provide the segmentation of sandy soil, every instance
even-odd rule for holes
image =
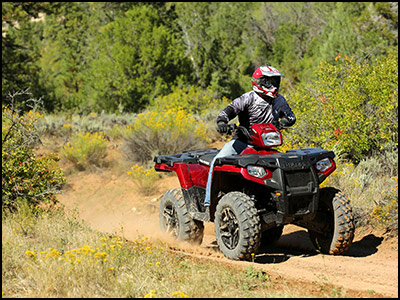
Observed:
[[[300,288],[314,282],[326,282],[353,291],[354,297],[398,297],[398,245],[397,238],[388,238],[382,233],[365,229],[358,229],[352,246],[344,256],[332,256],[316,254],[305,230],[295,226],[287,225],[279,241],[274,245],[261,249],[260,254],[256,255],[254,266],[270,274],[275,274],[284,278]],[[145,197],[136,192],[135,184],[125,175],[114,176],[111,170],[102,172],[70,175],[64,193],[58,196],[61,203],[65,205],[66,209],[76,209],[83,220],[93,228],[101,231],[122,235],[129,240],[133,240],[139,236],[146,236],[167,242],[171,248],[193,255],[202,259],[214,259],[236,267],[247,266],[251,262],[237,262],[226,259],[218,249],[216,245],[213,223],[206,223],[203,243],[198,247],[182,244],[177,244],[166,237],[159,231],[158,214],[158,207],[161,195],[169,189],[180,186],[176,176],[169,176],[160,181],[159,188],[159,197]]]

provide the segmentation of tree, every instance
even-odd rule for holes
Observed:
[[[42,55],[40,59],[41,74],[41,82],[50,92],[48,97],[56,99],[55,109],[60,110],[76,109],[86,104],[83,92],[83,87],[85,83],[83,76],[83,72],[86,67],[86,62],[88,43],[89,39],[87,34],[89,25],[87,12],[89,8],[89,4],[84,2],[80,3],[74,2],[68,2],[59,7],[56,13],[46,17],[46,24],[44,28],[43,36]]]
[[[250,72],[255,68],[251,64],[251,55],[247,55],[246,50],[248,46],[249,35],[246,31],[248,24],[250,9],[254,4],[241,2],[236,3],[226,2],[207,3],[203,2],[190,3],[184,2],[176,4],[177,21],[183,33],[183,42],[185,49],[185,53],[192,63],[192,67],[197,83],[203,88],[210,88],[218,92],[218,96],[222,96],[235,97],[249,88]]]
[[[39,49],[38,45],[41,35],[40,28],[42,23],[38,22],[32,22],[32,18],[38,18],[40,13],[46,12],[51,13],[51,6],[47,3],[25,2],[7,2],[2,4],[2,104],[9,104],[9,98],[7,94],[16,92],[20,90],[29,88],[31,93],[38,98],[46,92],[39,84],[39,76],[40,68],[36,65],[39,55]],[[21,109],[27,109],[22,103],[17,103]]]
[[[171,91],[171,87],[187,80],[190,76],[190,70],[187,59],[183,56],[183,50],[179,40],[171,29],[164,25],[156,10],[147,4],[134,7],[102,28],[100,33],[94,40],[96,55],[92,62],[87,93],[89,104],[93,110],[103,110],[111,112],[123,109],[125,111],[136,112],[146,106],[151,98],[167,94]]]
[[[397,2],[326,2],[316,3],[288,2],[95,2],[6,2],[1,4],[3,9],[2,68],[2,99],[4,103],[8,91],[29,88],[36,98],[43,96],[45,108],[49,111],[70,109],[85,112],[96,110],[114,111],[118,110],[137,111],[145,107],[150,99],[168,94],[176,88],[185,88],[191,85],[211,90],[217,98],[224,96],[232,98],[250,89],[250,76],[258,66],[269,63],[278,68],[285,76],[281,90],[285,95],[287,87],[291,92],[304,82],[316,80],[316,71],[322,59],[332,63],[339,52],[344,56],[354,56],[356,60],[371,59],[387,54],[398,45]],[[31,22],[41,13],[45,13],[45,22]]]

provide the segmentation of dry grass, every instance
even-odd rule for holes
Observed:
[[[361,226],[370,224],[377,228],[382,228],[397,233],[398,229],[398,157],[397,152],[388,152],[384,155],[392,157],[386,164],[382,162],[382,157],[365,159],[357,165],[336,159],[337,164],[337,168],[333,174],[328,177],[326,181],[322,183],[322,186],[333,186],[342,190],[346,197],[350,200],[357,218],[357,226]]]
[[[118,236],[98,232],[93,230],[72,216],[68,217],[61,210],[44,213],[34,214],[27,209],[23,209],[13,215],[3,214],[2,223],[2,289],[3,297],[32,297],[36,298],[61,297],[179,297],[314,297],[346,296],[346,291],[323,282],[310,284],[306,287],[298,283],[293,284],[280,277],[273,276],[250,266],[246,268],[232,268],[220,263],[204,261],[182,254],[173,253],[165,243],[154,241],[149,237],[142,237],[129,242]]]

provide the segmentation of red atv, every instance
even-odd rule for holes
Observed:
[[[317,148],[311,148],[292,150],[282,153],[273,148],[282,145],[282,137],[280,131],[270,123],[265,124],[255,124],[251,126],[251,145],[239,154],[215,159],[211,188],[211,203],[208,215],[204,207],[205,190],[211,161],[219,151],[215,148],[197,151],[191,151],[170,155],[159,155],[154,158],[156,171],[176,172],[182,187],[173,189],[165,193],[160,204],[159,217],[161,229],[175,236],[178,240],[201,243],[203,238],[204,222],[211,221],[215,226],[216,239],[220,249],[226,257],[236,260],[249,260],[258,250],[261,244],[272,242],[280,238],[284,225],[293,224],[306,228],[315,248],[322,253],[335,255],[342,254],[349,249],[353,239],[355,230],[351,206],[348,199],[338,190],[331,187],[323,188],[319,186],[336,168],[333,152]],[[232,125],[231,129],[247,130],[240,126]]]

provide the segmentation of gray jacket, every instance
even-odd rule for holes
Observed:
[[[288,104],[286,100],[282,95],[278,94],[277,98],[268,100],[265,100],[258,95],[255,91],[250,91],[235,99],[225,108],[221,111],[217,118],[217,123],[222,122],[227,123],[238,115],[240,125],[250,129],[251,125],[259,123],[278,123],[279,118],[286,117],[289,122],[288,127],[294,124],[296,120],[295,116]]]

